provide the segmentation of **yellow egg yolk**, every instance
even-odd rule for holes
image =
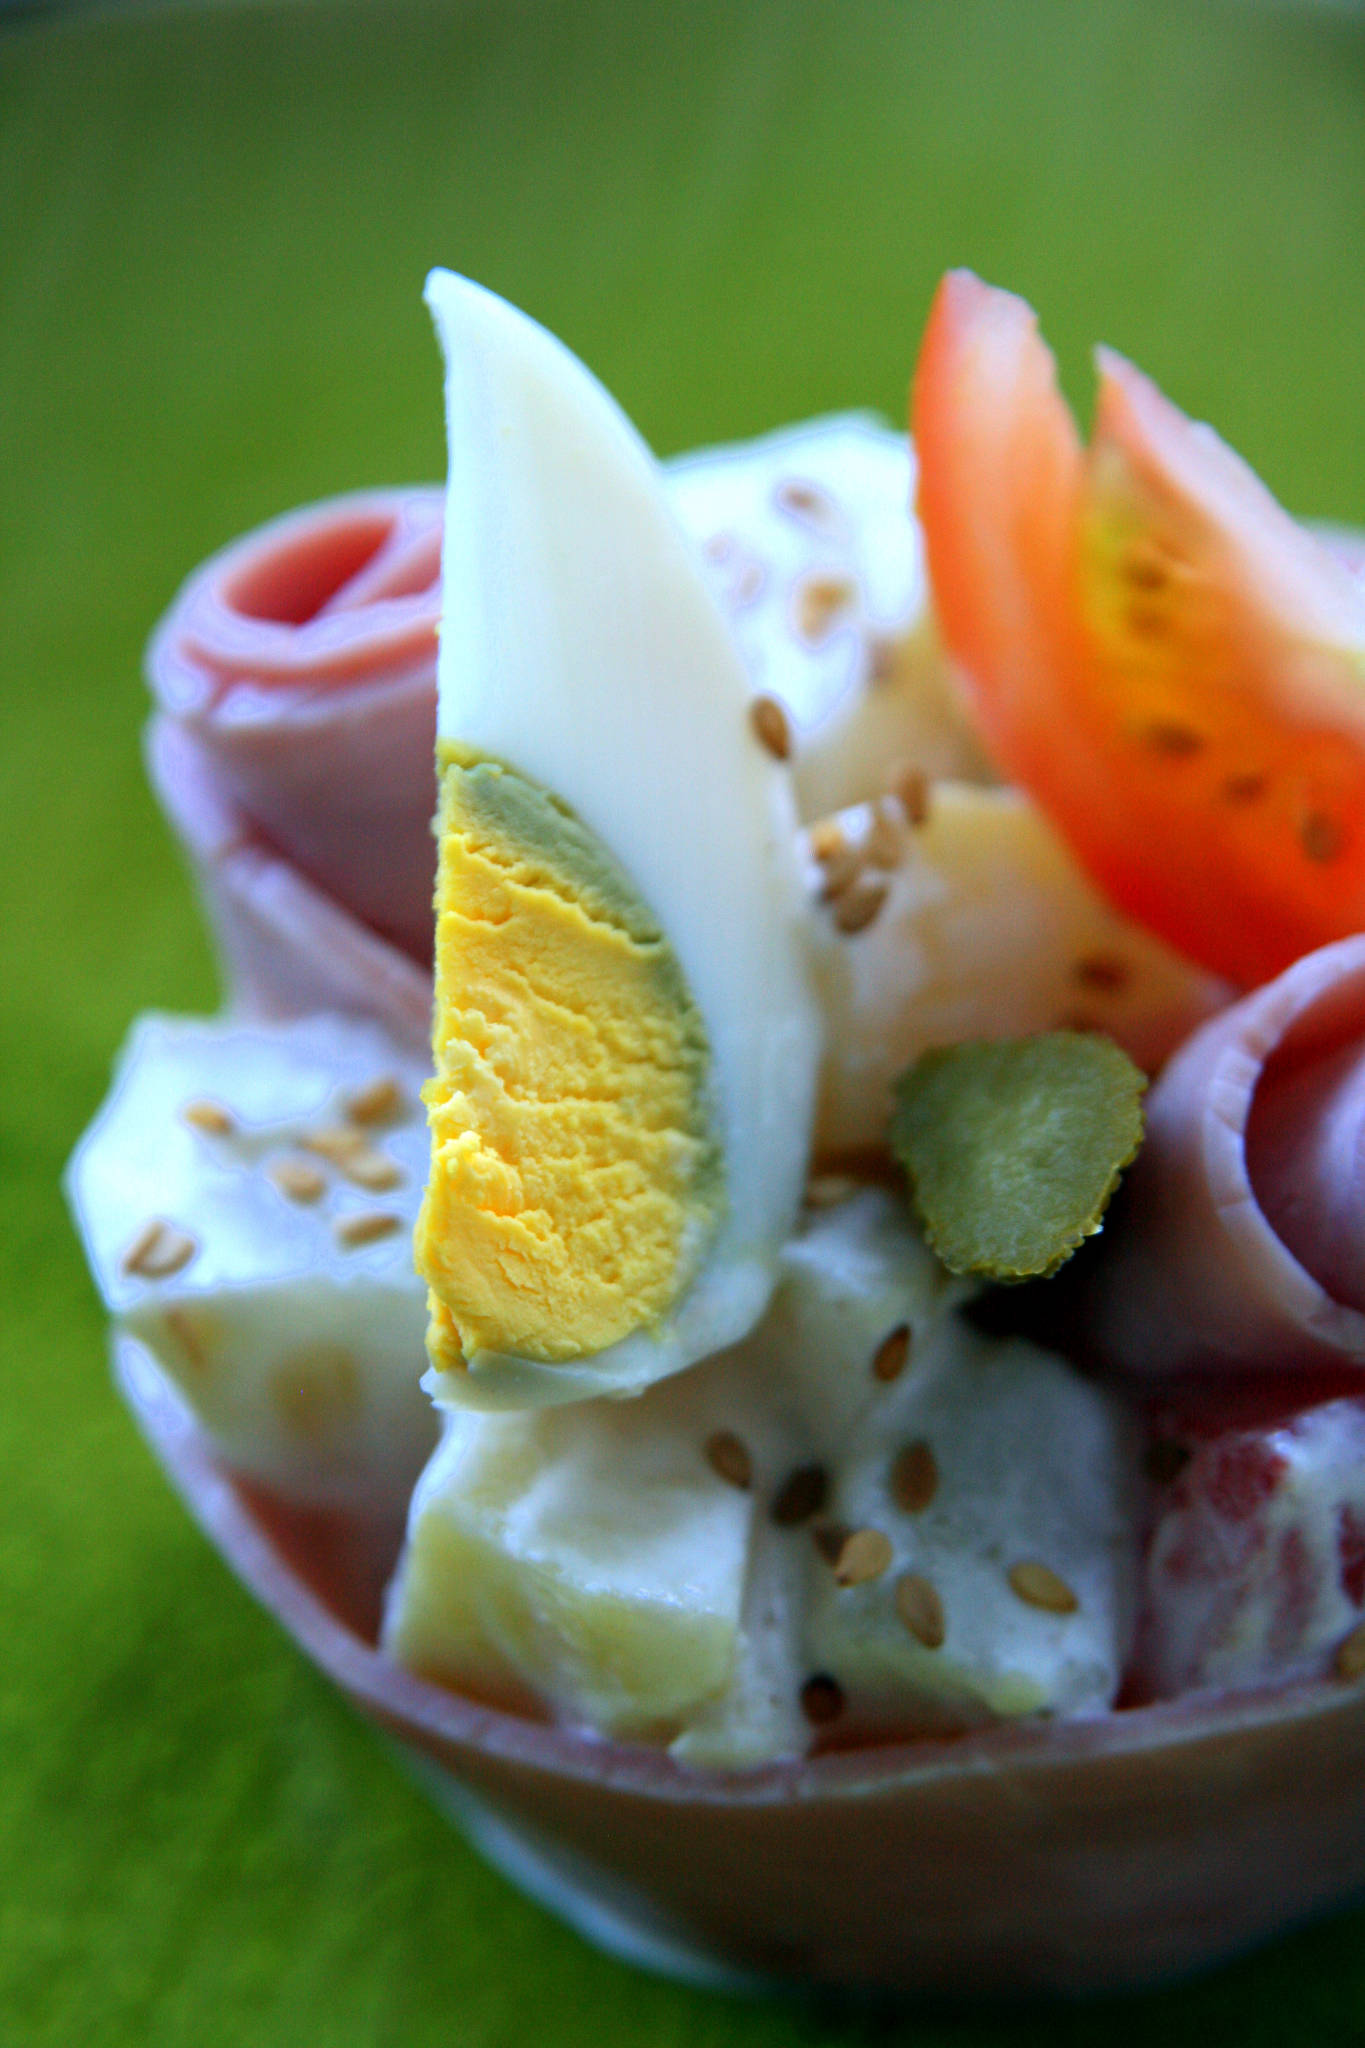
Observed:
[[[430,1177],[416,1235],[416,1264],[430,1291],[429,1353],[438,1371],[457,1371],[478,1351],[552,1363],[590,1356],[665,1317],[695,1272],[723,1205],[723,1176],[710,1099],[710,1057],[705,1031],[672,948],[612,857],[560,800],[502,764],[444,745],[441,751],[434,1022],[435,1077],[426,1090],[432,1144]]]

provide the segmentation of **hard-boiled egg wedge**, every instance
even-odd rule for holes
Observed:
[[[540,1707],[611,1734],[672,1741],[676,1755],[700,1766],[737,1767],[803,1751],[825,1720],[926,1727],[1108,1704],[1114,1692],[1133,1607],[1133,1449],[1109,1399],[1047,1353],[978,1336],[954,1312],[967,1294],[927,1253],[894,1196],[868,1190],[810,1218],[786,1249],[770,1313],[744,1343],[625,1404],[604,1400],[503,1416],[455,1412],[413,1500],[407,1551],[390,1599],[385,1639],[391,1654],[421,1674],[501,1702]]]
[[[431,1175],[417,1235],[417,1265],[430,1287],[432,1384],[438,1400],[500,1408],[637,1389],[740,1337],[762,1314],[800,1195],[810,1137],[820,1024],[805,957],[790,794],[751,723],[744,669],[648,451],[605,391],[558,341],[490,293],[439,270],[427,290],[446,356],[450,455],[438,717],[440,793]]]
[[[791,777],[801,817],[807,821],[890,790],[907,774],[991,780],[991,770],[939,643],[930,612],[921,541],[913,507],[916,465],[907,438],[863,414],[833,416],[676,460],[666,469],[673,500],[687,528],[699,539],[710,577],[746,663],[755,693],[779,706],[786,720]]]
[[[424,1294],[411,1268],[411,1233],[428,1157],[418,1094],[426,1070],[372,1026],[327,1015],[277,1025],[150,1017],[140,1020],[122,1054],[112,1091],[70,1163],[68,1191],[96,1281],[119,1326],[144,1342],[193,1410],[226,1463],[297,1501],[400,1509],[435,1439],[434,1419],[419,1386],[423,1362]]]
[[[827,1158],[884,1144],[893,1082],[922,1051],[967,1039],[1024,1036],[1056,1028],[1098,1029],[1115,1038],[1141,1066],[1154,1069],[1193,1028],[1228,998],[1226,986],[1108,907],[1038,807],[1018,790],[945,781],[928,787],[918,807],[888,797],[821,821],[806,834],[807,876],[817,937],[817,969],[827,1025],[818,1114],[817,1152]]]

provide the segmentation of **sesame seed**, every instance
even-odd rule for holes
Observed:
[[[784,761],[790,758],[792,747],[790,723],[784,707],[775,697],[761,693],[750,702],[750,722],[756,736],[767,751],[777,760]]]
[[[1024,1560],[1012,1566],[1007,1575],[1009,1585],[1018,1598],[1027,1605],[1061,1616],[1075,1612],[1079,1603],[1072,1588],[1047,1566],[1035,1560]]]
[[[736,547],[735,537],[729,533],[721,532],[712,535],[704,542],[703,551],[706,558],[717,564],[723,564],[730,558]]]
[[[1152,751],[1168,759],[1187,759],[1203,750],[1204,738],[1195,730],[1179,721],[1159,719],[1150,722],[1143,730],[1142,739]]]
[[[208,1359],[201,1340],[199,1331],[189,1315],[181,1308],[168,1308],[164,1313],[164,1322],[176,1339],[188,1363],[196,1373],[204,1373],[208,1365]]]
[[[896,779],[893,790],[901,805],[908,823],[915,828],[922,827],[928,820],[930,789],[929,780],[923,770],[908,765],[901,770]]]
[[[122,1270],[126,1275],[150,1279],[168,1278],[183,1269],[197,1253],[198,1243],[193,1236],[163,1218],[150,1219],[123,1255]]]
[[[857,597],[856,586],[844,577],[811,577],[797,587],[794,610],[796,629],[799,635],[808,642],[817,642],[827,635],[840,615],[851,608]]]
[[[749,559],[741,568],[732,581],[726,594],[731,610],[743,609],[758,598],[763,589],[765,581],[765,572],[761,563],[755,559]]]
[[[858,1192],[859,1183],[849,1176],[840,1174],[816,1174],[807,1181],[805,1191],[805,1202],[810,1208],[821,1210],[840,1206]]]
[[[819,821],[810,828],[809,837],[810,851],[815,859],[822,864],[848,851],[848,842],[842,826],[836,819],[828,818]]]
[[[811,1676],[801,1688],[800,1703],[805,1717],[813,1726],[824,1726],[836,1720],[843,1711],[845,1702],[842,1690],[835,1679],[823,1672]]]
[[[888,808],[880,800],[873,806],[873,821],[863,844],[864,856],[871,865],[885,871],[896,870],[905,854],[905,843],[902,829]]]
[[[350,1122],[364,1126],[371,1126],[395,1121],[407,1108],[406,1098],[398,1080],[393,1075],[382,1075],[345,1098],[343,1104],[344,1113]]]
[[[840,524],[837,508],[827,494],[815,484],[799,479],[786,479],[777,485],[773,496],[777,509],[798,523],[822,532],[827,532]]]
[[[370,1192],[384,1192],[399,1186],[404,1178],[403,1171],[391,1157],[376,1148],[366,1148],[341,1162],[340,1169],[348,1180]]]
[[[824,873],[820,895],[823,902],[834,902],[858,881],[864,867],[864,857],[860,849],[845,845],[842,849],[829,855],[823,862]]]
[[[808,1520],[823,1509],[828,1491],[828,1476],[824,1467],[817,1463],[796,1468],[789,1475],[776,1494],[771,1507],[771,1519],[779,1527],[795,1527]]]
[[[1165,588],[1169,581],[1169,571],[1160,558],[1149,554],[1135,554],[1130,556],[1122,566],[1122,571],[1132,588],[1148,593],[1155,593]]]
[[[836,1563],[841,1550],[850,1532],[845,1524],[822,1519],[811,1527],[811,1535],[815,1548],[826,1562],[832,1566]]]
[[[1131,971],[1127,963],[1117,956],[1097,954],[1084,956],[1076,961],[1073,972],[1076,980],[1082,987],[1100,992],[1117,994],[1125,989],[1131,981]]]
[[[705,1455],[712,1469],[723,1481],[739,1490],[748,1490],[752,1483],[752,1460],[748,1449],[740,1437],[733,1432],[721,1430],[712,1434],[705,1445]]]
[[[1307,814],[1300,824],[1298,834],[1300,846],[1306,858],[1317,864],[1326,864],[1338,857],[1344,848],[1346,837],[1344,829],[1339,821],[1326,812],[1318,810]]]
[[[220,1104],[210,1099],[197,1099],[186,1103],[180,1111],[182,1121],[193,1128],[210,1135],[227,1136],[236,1129],[234,1117]]]
[[[1337,1676],[1346,1681],[1354,1681],[1365,1675],[1365,1622],[1361,1622],[1347,1635],[1338,1647],[1334,1661],[1334,1669]]]
[[[872,1359],[872,1374],[879,1382],[890,1383],[899,1377],[908,1362],[912,1343],[912,1331],[909,1323],[901,1323],[883,1339]]]
[[[904,1513],[917,1514],[926,1509],[935,1498],[939,1485],[939,1472],[932,1448],[926,1440],[918,1439],[905,1446],[898,1454],[891,1467],[890,1490],[895,1503]]]
[[[924,1647],[930,1649],[941,1649],[946,1637],[946,1620],[941,1598],[931,1581],[917,1573],[904,1573],[896,1580],[894,1591],[894,1603],[898,1618],[910,1634]]]
[[[330,1164],[344,1169],[347,1162],[368,1148],[368,1141],[360,1130],[343,1126],[321,1126],[312,1131],[305,1133],[299,1141],[303,1148],[327,1160]]]
[[[319,1200],[325,1191],[326,1181],[321,1171],[308,1161],[283,1159],[272,1163],[267,1170],[269,1179],[281,1194],[291,1201],[306,1205]]]
[[[1160,605],[1139,598],[1128,605],[1125,616],[1126,624],[1130,633],[1138,639],[1158,639],[1168,631],[1169,615]]]
[[[832,1563],[835,1580],[840,1586],[849,1587],[869,1582],[881,1576],[892,1562],[892,1547],[884,1532],[870,1527],[855,1530],[846,1534]]]
[[[883,685],[893,680],[899,665],[899,647],[895,639],[881,634],[869,635],[868,644],[868,681],[874,685]]]
[[[396,1232],[401,1228],[401,1218],[388,1212],[367,1211],[353,1213],[338,1220],[333,1229],[340,1245],[347,1250],[367,1246]]]
[[[836,900],[834,908],[834,921],[839,931],[848,936],[860,933],[872,924],[884,904],[888,892],[887,883],[860,879],[849,886]]]

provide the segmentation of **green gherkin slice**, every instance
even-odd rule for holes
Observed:
[[[967,1043],[928,1052],[897,1082],[890,1143],[911,1179],[914,1200],[928,1243],[952,1272],[1009,1282],[1050,1275],[1099,1228],[1108,1201],[1142,1143],[1145,1077],[1123,1051],[1103,1034],[1060,1031],[1012,1041]]]

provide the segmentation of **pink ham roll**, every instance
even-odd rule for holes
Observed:
[[[147,672],[160,712],[197,744],[203,773],[260,836],[338,906],[420,963],[430,962],[432,926],[435,686],[443,493],[435,486],[349,495],[292,513],[234,542],[192,574],[150,642]]]
[[[1089,1278],[1085,1302],[1089,1333],[1100,1357],[1121,1370],[1148,1374],[1198,1370],[1327,1370],[1365,1365],[1365,938],[1362,934],[1314,952],[1204,1025],[1173,1057],[1148,1099],[1148,1136]]]
[[[153,786],[193,863],[236,1008],[249,1015],[283,1018],[330,1010],[372,1017],[414,1049],[424,1049],[429,1039],[431,981],[426,970],[327,895],[265,842],[245,812],[224,789],[216,765],[194,736],[173,720],[158,715],[148,733],[148,767]]]

